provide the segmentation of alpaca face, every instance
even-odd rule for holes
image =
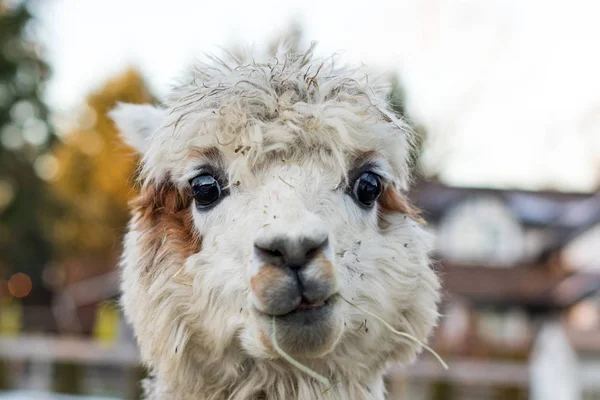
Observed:
[[[418,217],[400,192],[406,187],[407,131],[360,81],[336,71],[320,76],[318,85],[306,77],[306,66],[290,56],[277,67],[254,65],[196,74],[204,85],[181,86],[163,108],[122,104],[111,115],[130,143],[143,154],[141,194],[134,204],[134,216],[126,240],[123,261],[123,304],[127,317],[132,322],[145,360],[157,370],[175,371],[183,354],[205,363],[234,352],[239,364],[245,359],[268,360],[278,359],[272,339],[274,334],[281,348],[295,357],[326,365],[352,362],[356,368],[380,368],[392,360],[410,361],[420,348],[389,333],[381,324],[344,302],[345,298],[386,319],[390,324],[424,341],[437,320],[438,281],[427,260],[428,238],[418,223]]]
[[[217,273],[209,279],[205,276],[199,278],[206,290],[218,290],[225,294],[235,294],[241,298],[240,302],[231,304],[231,314],[237,318],[240,313],[245,317],[240,333],[247,351],[257,356],[272,356],[272,324],[275,323],[278,342],[287,352],[300,356],[320,356],[332,350],[343,332],[345,306],[336,295],[352,296],[351,288],[344,288],[344,282],[359,282],[350,278],[347,266],[339,259],[346,250],[376,234],[377,218],[376,200],[380,195],[383,183],[373,162],[357,164],[351,173],[352,179],[345,184],[342,176],[336,177],[326,172],[328,166],[306,152],[305,158],[287,162],[272,160],[254,172],[246,171],[252,178],[246,185],[241,179],[232,185],[223,177],[228,175],[227,167],[237,160],[226,161],[222,155],[221,167],[199,167],[197,176],[191,180],[191,190],[194,200],[191,209],[195,227],[202,236],[202,248],[188,275],[210,263]],[[227,287],[235,282],[235,289]]]

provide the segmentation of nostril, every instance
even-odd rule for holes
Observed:
[[[302,268],[310,261],[316,257],[326,246],[328,242],[327,238],[321,240],[309,237],[300,238],[291,249],[286,249],[287,252],[285,257],[284,257],[289,266],[293,268]]]
[[[260,253],[266,255],[274,257],[283,257],[283,255],[281,251],[277,249],[271,248],[264,248],[257,245],[254,245],[255,249]]]
[[[324,246],[320,245],[316,247],[314,247],[312,248],[307,251],[305,255],[306,259],[309,260],[313,258]]]
[[[263,251],[264,251],[270,255],[277,257],[282,257],[283,255],[279,250],[275,249],[263,249]]]
[[[317,256],[319,252],[323,251],[323,250],[328,244],[328,237],[323,240],[316,240],[307,238],[303,241],[303,245],[302,247],[304,254],[303,258],[305,263],[311,260]]]
[[[313,245],[312,247],[308,246],[306,246],[310,248],[306,251],[306,256],[307,258],[311,258],[315,255],[320,251],[324,249],[328,244],[328,238],[326,238],[319,244]]]

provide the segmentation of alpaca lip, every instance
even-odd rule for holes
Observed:
[[[326,304],[327,300],[311,303],[303,299],[298,305],[295,310],[318,309],[317,308],[323,307]]]
[[[328,299],[317,302],[311,303],[303,299],[294,310],[282,315],[277,316],[276,318],[281,321],[287,321],[292,322],[298,319],[298,318],[306,323],[309,321],[315,322],[325,318],[329,313],[333,307],[335,300],[334,296],[330,296]]]

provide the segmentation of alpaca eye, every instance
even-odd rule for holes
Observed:
[[[192,194],[198,207],[203,208],[210,206],[221,198],[222,192],[220,184],[213,176],[206,174],[193,178],[190,182],[192,190]]]
[[[372,206],[381,194],[382,188],[380,177],[372,172],[365,172],[354,182],[353,193],[354,197],[362,204],[368,206]]]

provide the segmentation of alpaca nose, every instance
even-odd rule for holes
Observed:
[[[293,236],[289,235],[266,238],[262,240],[257,239],[254,245],[257,252],[261,258],[270,259],[275,258],[281,260],[282,264],[294,270],[304,267],[314,256],[327,247],[328,243],[328,238],[326,234],[322,234],[314,236]]]

